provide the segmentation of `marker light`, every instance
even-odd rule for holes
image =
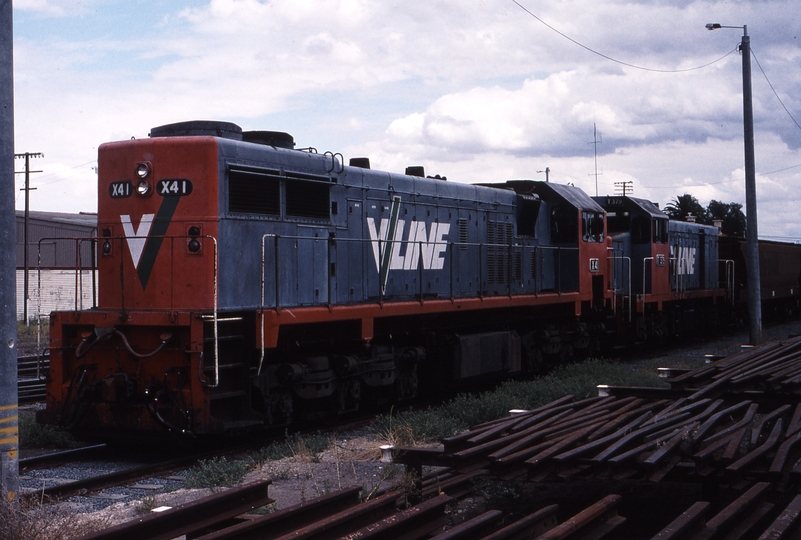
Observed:
[[[137,193],[141,196],[145,196],[149,195],[151,191],[151,187],[149,183],[147,181],[143,180],[138,183],[137,188]]]
[[[137,164],[136,170],[136,174],[137,178],[144,180],[148,177],[151,171],[151,167],[149,163],[145,162]]]

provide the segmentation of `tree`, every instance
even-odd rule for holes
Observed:
[[[689,194],[685,194],[675,198],[665,206],[664,210],[672,220],[688,221],[687,217],[690,215],[695,216],[696,223],[711,224],[707,210],[701,205],[695,197]]]
[[[738,203],[725,203],[713,200],[709,204],[707,210],[711,219],[722,219],[721,232],[726,235],[744,237],[746,230],[746,218],[742,210],[742,205]]]

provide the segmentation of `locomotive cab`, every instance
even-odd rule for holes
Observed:
[[[594,198],[606,209],[612,243],[612,257],[618,332],[625,335],[633,330],[635,339],[643,341],[653,338],[663,338],[703,327],[702,320],[713,322],[717,320],[717,304],[725,297],[725,291],[718,286],[718,233],[716,228],[698,224],[670,220],[656,205],[647,200],[624,196]]]

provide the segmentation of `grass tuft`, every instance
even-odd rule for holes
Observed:
[[[256,463],[260,465],[268,461],[273,461],[288,457],[299,457],[310,460],[313,462],[319,462],[320,458],[319,454],[328,448],[331,443],[331,437],[318,431],[316,434],[308,435],[304,436],[296,433],[291,435],[287,433],[285,440],[270,445],[261,449],[257,452],[253,454],[252,458]]]
[[[9,501],[4,497],[0,497],[0,537],[4,540],[67,540],[72,538],[81,537],[106,526],[106,522],[88,522],[80,520],[80,515],[63,506],[47,504],[37,504],[26,499],[15,501]]]
[[[506,381],[495,390],[479,394],[461,394],[440,407],[379,417],[373,427],[379,436],[396,446],[410,446],[415,444],[436,442],[465,430],[471,426],[506,416],[511,409],[531,409],[548,403],[566,395],[574,395],[577,400],[597,395],[597,384],[604,384],[634,386],[664,386],[653,369],[638,369],[613,361],[592,359],[582,362],[558,367],[549,374],[537,379],[528,381]]]
[[[250,468],[246,463],[237,460],[229,461],[224,457],[202,460],[194,467],[190,469],[183,485],[188,488],[211,488],[212,490],[223,487],[231,487],[241,483]]]
[[[27,448],[42,447],[67,449],[76,448],[81,445],[67,432],[59,429],[51,425],[44,425],[36,423],[34,413],[27,411],[20,411],[19,418],[19,444],[21,448]]]

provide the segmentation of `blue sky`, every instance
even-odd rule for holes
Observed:
[[[682,193],[691,193],[705,205],[710,199],[743,203],[742,93],[741,60],[736,50],[742,30],[704,30],[706,22],[748,26],[754,52],[788,111],[801,123],[801,27],[794,2],[706,1],[515,1],[409,0],[395,3],[360,0],[214,0],[208,1],[14,0],[16,152],[44,152],[33,165],[44,172],[32,176],[31,208],[52,211],[95,211],[96,147],[107,141],[146,136],[152,126],[193,119],[231,120],[245,128],[292,132],[299,146],[370,157],[374,168],[402,172],[407,165],[424,165],[429,174],[440,173],[451,181],[484,182],[520,178],[544,179],[543,169],[551,168],[551,181],[574,184],[595,195],[593,123],[603,140],[598,146],[599,194],[614,193],[615,182],[633,181],[634,195],[665,204]],[[801,130],[785,110],[753,61],[760,236],[801,238],[798,215],[801,180]],[[635,67],[616,63],[587,48]],[[710,63],[706,68],[677,72]]]

